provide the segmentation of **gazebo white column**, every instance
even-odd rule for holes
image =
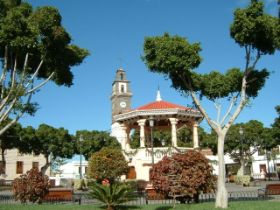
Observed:
[[[129,139],[129,135],[127,126],[124,124],[122,124],[121,127],[122,133],[121,137],[122,139],[121,143],[122,149],[126,150],[130,149]]]
[[[177,129],[176,127],[178,120],[177,118],[169,118],[169,119],[171,123],[171,133],[172,139],[171,137],[172,142],[172,146],[177,147]]]
[[[140,127],[140,147],[145,147],[145,125],[146,119],[140,119],[142,120],[138,120],[137,122]]]
[[[199,146],[198,131],[198,124],[196,120],[193,125],[193,146],[194,148],[198,148]]]

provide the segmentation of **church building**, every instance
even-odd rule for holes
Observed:
[[[203,117],[199,111],[195,109],[179,105],[162,100],[159,90],[157,91],[156,100],[136,108],[132,108],[131,100],[133,95],[130,86],[130,82],[126,77],[126,72],[120,67],[116,72],[116,76],[113,82],[112,87],[111,104],[112,102],[112,114],[111,135],[117,138],[130,165],[130,172],[127,178],[142,179],[148,181],[149,179],[149,171],[152,165],[161,160],[164,155],[171,155],[177,152],[181,152],[192,149],[196,149],[199,147],[198,130],[198,124],[202,121]],[[187,147],[178,147],[177,140],[177,131],[184,126],[192,129],[193,137],[193,148]],[[153,142],[153,130],[170,130],[171,136],[171,146],[167,147],[162,141],[161,147],[154,147]],[[140,132],[140,147],[136,149],[132,149],[130,143],[130,135],[132,130]]]

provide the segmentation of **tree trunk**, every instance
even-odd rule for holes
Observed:
[[[218,208],[228,208],[228,194],[227,190],[225,186],[225,170],[224,151],[224,145],[225,135],[221,130],[218,134],[218,165],[219,171],[217,183],[217,188],[216,201],[215,206]]]
[[[51,164],[49,161],[49,159],[48,155],[45,155],[46,162],[45,165],[44,164],[41,168],[41,172],[44,176],[48,168]]]
[[[5,153],[6,150],[5,149],[1,149],[2,165],[1,163],[0,167],[2,167],[0,170],[0,175],[3,174],[7,175],[5,174],[7,174],[6,170],[6,166]]]
[[[5,149],[1,149],[1,154],[2,160],[5,164]]]
[[[243,157],[241,157],[240,162],[240,167],[237,173],[238,176],[244,176],[245,172],[245,162]]]

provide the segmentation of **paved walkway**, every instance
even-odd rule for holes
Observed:
[[[280,184],[280,181],[258,181],[256,182],[252,182],[251,181],[250,186],[246,187],[241,186],[243,185],[238,185],[234,183],[226,183],[226,188],[227,188],[229,192],[236,192],[240,191],[238,192],[245,191],[257,191],[259,189],[265,188],[267,184],[271,184],[278,183]]]

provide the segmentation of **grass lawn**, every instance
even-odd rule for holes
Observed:
[[[93,205],[66,205],[68,204],[62,205],[57,204],[49,205],[22,205],[4,204],[0,204],[0,210],[104,210],[105,208]],[[280,210],[280,201],[244,201],[242,202],[230,202],[228,210],[267,210],[265,209],[274,210]],[[202,203],[200,204],[192,204],[176,205],[175,210],[206,210],[217,209],[214,207],[214,203]],[[119,208],[122,210],[130,210],[134,209],[145,210],[167,210],[172,209],[173,205],[143,205],[139,206],[131,206]]]

